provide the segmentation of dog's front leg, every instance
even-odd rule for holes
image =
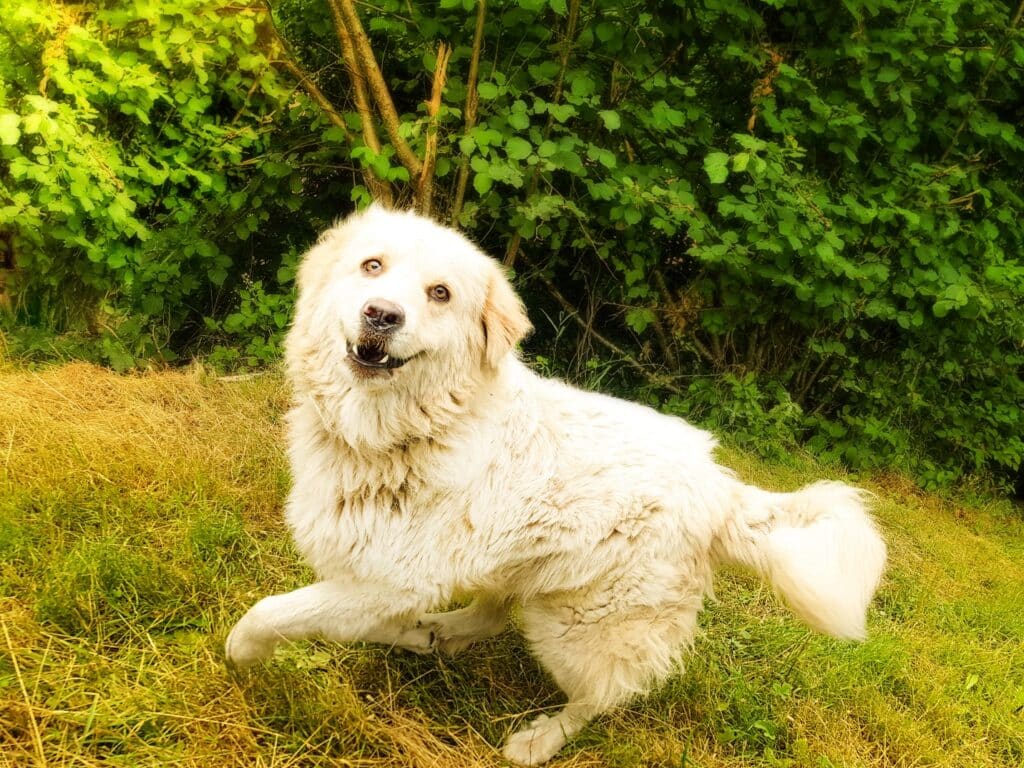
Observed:
[[[225,646],[226,663],[233,668],[243,668],[270,658],[280,642],[319,638],[342,642],[351,641],[394,642],[402,638],[406,628],[415,625],[415,617],[422,609],[424,602],[419,595],[389,589],[375,585],[354,584],[337,581],[322,581],[291,592],[262,599],[248,611],[229,633]]]

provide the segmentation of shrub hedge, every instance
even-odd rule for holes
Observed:
[[[647,398],[764,447],[785,452],[799,443],[860,468],[898,463],[932,486],[979,472],[1010,479],[1024,459],[1024,86],[1024,6],[989,0],[906,4],[892,0],[702,0],[696,3],[447,0],[418,6],[391,0],[360,9],[361,24],[353,26],[350,0],[279,0],[272,10],[218,0],[125,0],[92,9],[32,0],[6,9],[0,39],[0,239],[17,339],[33,339],[25,328],[76,329],[88,340],[82,349],[121,368],[205,350],[226,365],[259,365],[275,359],[288,320],[295,261],[318,229],[374,196],[422,207],[463,229],[514,268],[540,330],[530,349],[540,364],[607,388],[641,388]],[[395,107],[396,124],[378,99],[360,38],[363,30]],[[430,102],[431,83],[444,86],[439,101]]]

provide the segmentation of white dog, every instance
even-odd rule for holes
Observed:
[[[520,604],[522,629],[534,653],[569,699],[554,716],[539,718],[508,738],[502,753],[516,764],[537,765],[551,758],[590,718],[647,690],[669,674],[696,632],[697,615],[717,565],[744,565],[767,579],[801,618],[814,628],[843,639],[864,637],[866,609],[882,574],[887,551],[856,489],[826,481],[792,493],[771,493],[744,484],[713,460],[714,438],[687,423],[641,406],[538,377],[516,358],[515,346],[531,327],[523,307],[499,266],[459,234],[419,216],[372,207],[326,232],[301,264],[296,316],[287,343],[287,362],[295,398],[289,417],[289,452],[294,481],[286,514],[298,547],[321,579],[310,586],[261,600],[245,614],[226,639],[226,661],[240,668],[269,658],[280,642],[317,637],[338,641],[374,641],[421,651],[453,652],[503,630],[511,603]],[[474,597],[467,608],[434,614],[454,597]]]

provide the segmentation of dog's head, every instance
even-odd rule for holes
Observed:
[[[530,328],[525,310],[499,265],[460,234],[421,216],[374,207],[349,217],[323,235],[306,256],[298,272],[298,297],[295,321],[288,340],[289,369],[297,381],[345,383],[353,390],[383,391],[389,389],[425,392],[432,380],[450,389],[494,374]]]

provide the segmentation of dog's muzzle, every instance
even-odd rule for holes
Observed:
[[[361,309],[361,326],[359,338],[355,344],[347,343],[348,358],[367,372],[391,370],[401,367],[409,358],[402,359],[391,355],[388,350],[389,343],[393,334],[404,326],[405,320],[405,313],[402,307],[395,303],[381,298],[372,298],[365,303]]]
[[[390,355],[387,351],[383,341],[371,340],[361,340],[355,344],[347,343],[348,358],[361,367],[372,370],[391,370],[401,367],[411,358],[400,358]]]
[[[393,333],[402,327],[405,321],[405,313],[401,306],[384,299],[374,298],[366,302],[361,309],[362,322],[365,327],[376,333],[383,334]]]

